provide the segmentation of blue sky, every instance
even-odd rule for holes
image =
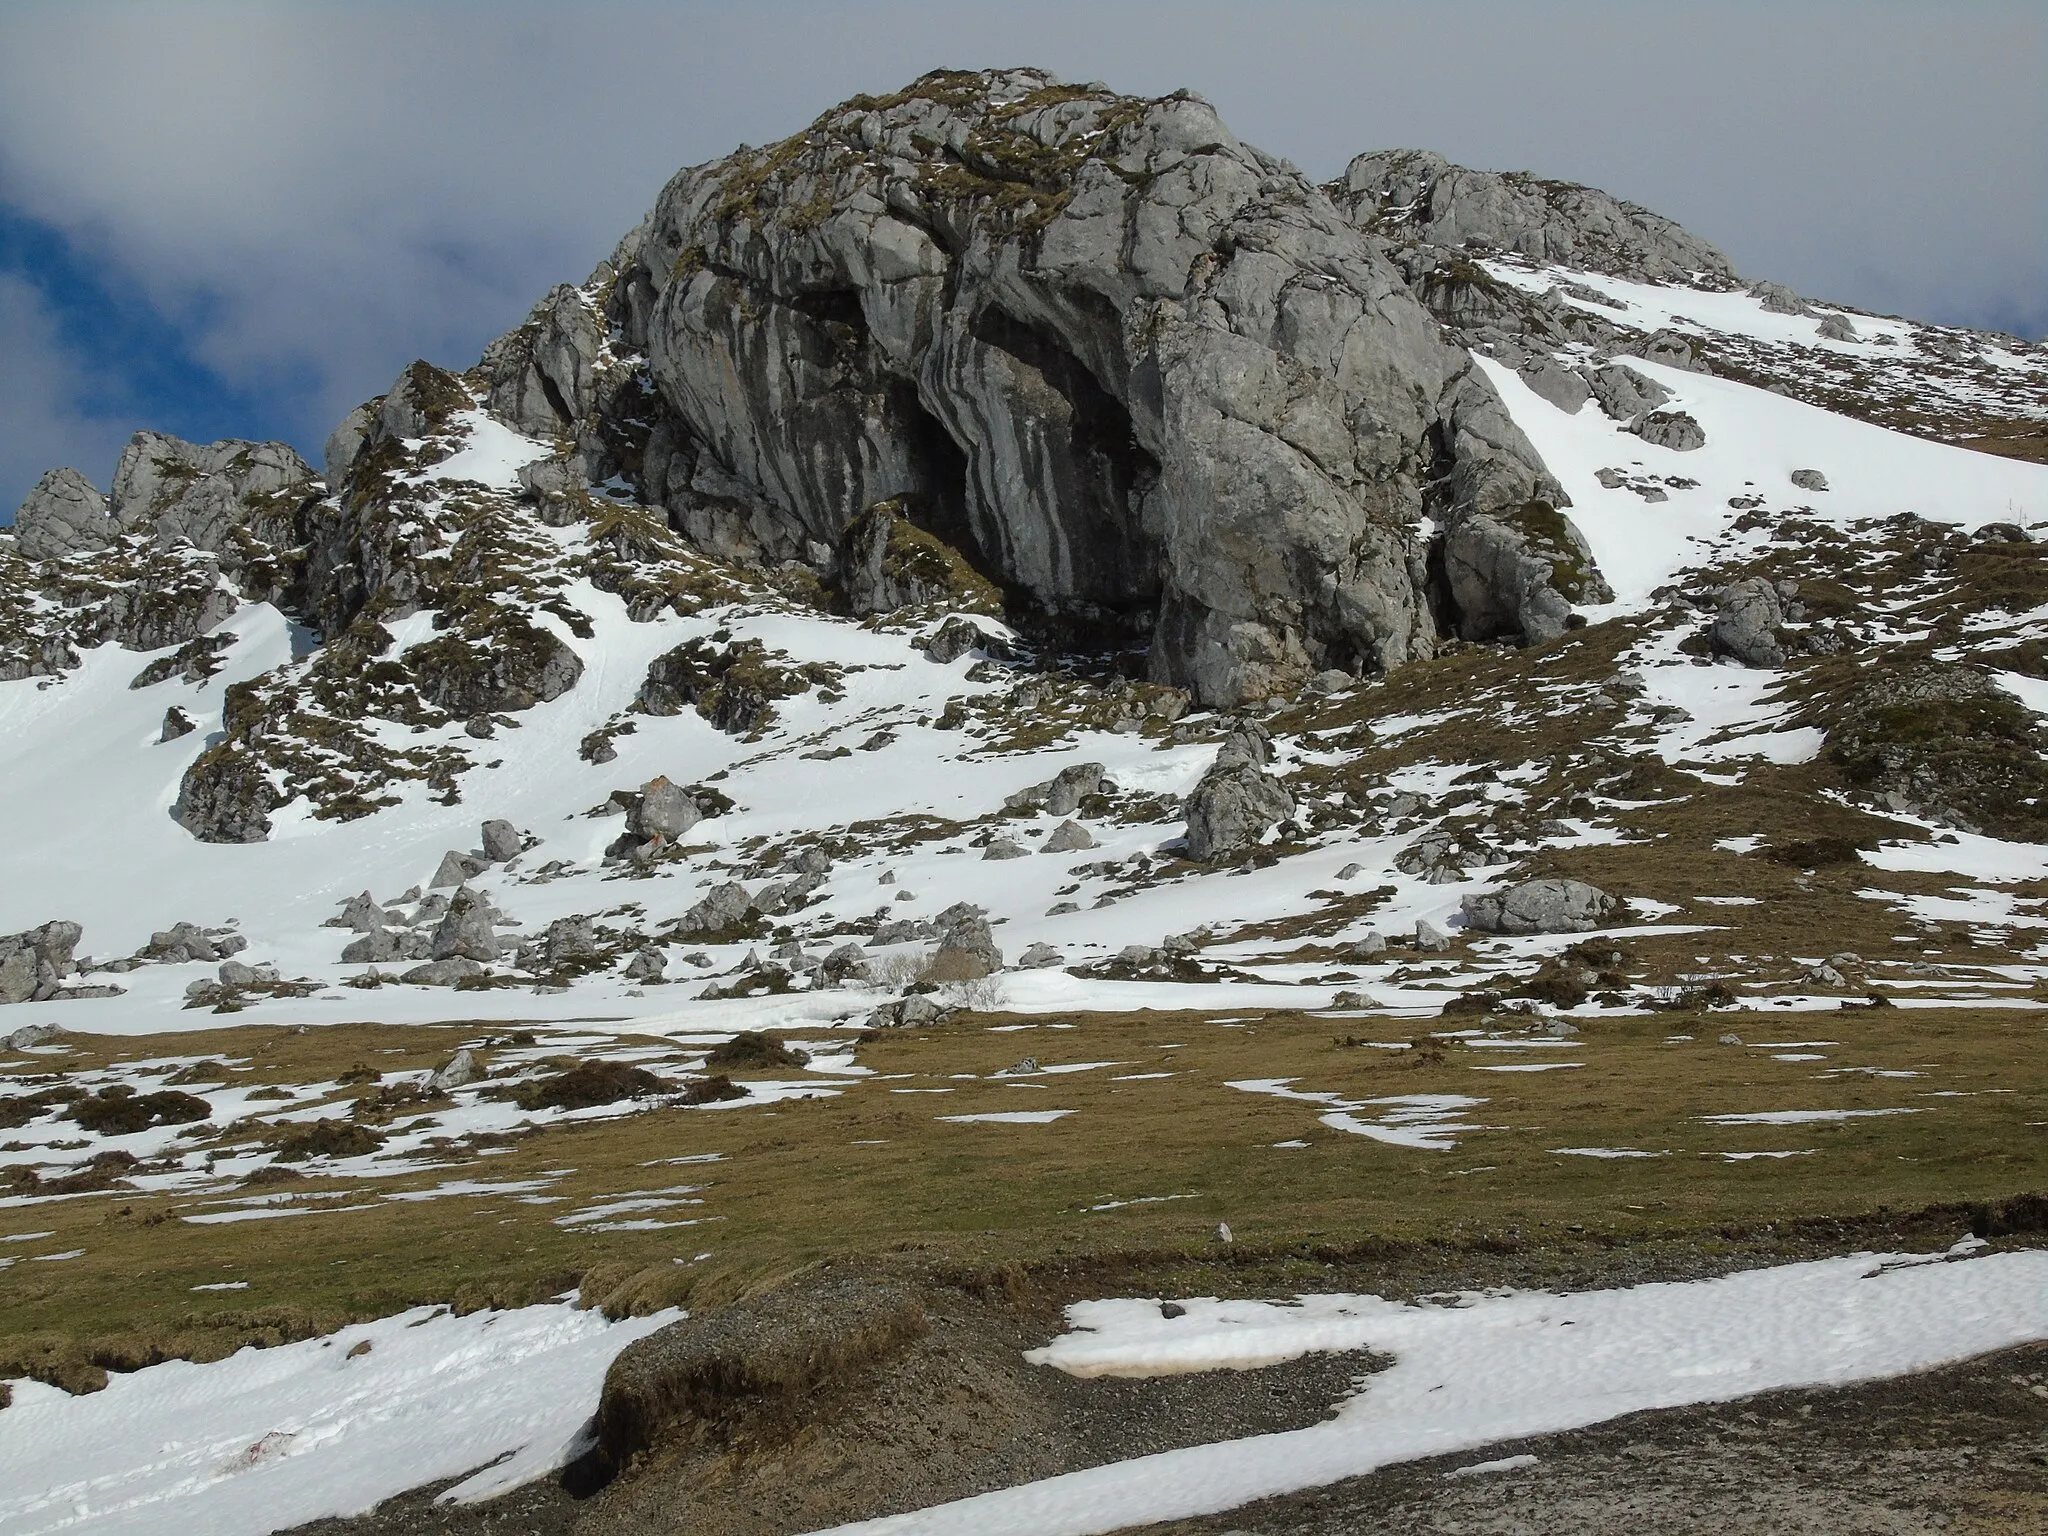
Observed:
[[[579,279],[641,215],[674,169],[793,131],[846,94],[891,89],[931,67],[1027,63],[1149,94],[1188,85],[1214,100],[1241,136],[1326,177],[1368,147],[1429,146],[1465,163],[1587,181],[1670,214],[1729,251],[1742,271],[1865,308],[2041,335],[2048,330],[2048,108],[2043,6],[1991,0],[1783,0],[1779,3],[1563,0],[1231,4],[1040,0],[1028,7],[925,0],[590,3],[115,3],[0,0],[0,518],[45,468],[71,462],[104,487],[126,435],[143,425],[189,437],[284,437],[316,461],[329,426],[416,356],[464,367],[554,282]]]

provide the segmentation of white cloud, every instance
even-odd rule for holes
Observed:
[[[0,495],[0,520],[11,521],[16,502],[45,470],[67,464],[78,468],[103,489],[109,484],[117,454],[137,423],[96,414],[86,403],[92,383],[63,345],[54,320],[33,285],[0,272],[0,426],[0,488],[19,488],[11,495]]]

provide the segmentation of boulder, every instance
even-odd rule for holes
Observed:
[[[933,634],[916,643],[928,659],[936,663],[947,664],[976,651],[996,659],[1011,659],[1015,652],[1006,640],[992,634],[970,619],[955,616],[948,618]]]
[[[996,944],[984,909],[965,903],[957,903],[938,914],[933,921],[940,941],[926,973],[932,981],[959,981],[972,980],[999,971],[1003,965],[1003,954]]]
[[[867,980],[869,973],[866,957],[860,947],[850,943],[839,946],[826,955],[818,968],[820,980],[826,985],[839,985],[849,981]]]
[[[429,954],[433,961],[464,959],[481,962],[495,962],[499,953],[498,941],[492,925],[490,908],[481,896],[463,886],[451,899],[447,911],[435,928],[430,939]]]
[[[1671,392],[1660,383],[1622,364],[1612,363],[1587,375],[1592,394],[1604,413],[1614,420],[1626,422],[1659,408],[1672,398]]]
[[[418,985],[451,987],[462,981],[485,974],[484,966],[467,957],[453,957],[433,960],[405,971],[400,978],[403,982]]]
[[[1027,947],[1020,956],[1018,963],[1020,967],[1032,969],[1057,967],[1063,962],[1061,952],[1049,943],[1037,942]]]
[[[1761,300],[1761,307],[1767,313],[1798,317],[1811,317],[1814,312],[1802,297],[1785,285],[1760,280],[1749,287],[1748,292]]]
[[[756,911],[755,903],[745,887],[736,882],[726,882],[715,887],[685,912],[677,922],[677,931],[684,936],[714,935],[736,930],[747,924]]]
[[[1198,862],[1214,862],[1233,857],[1257,845],[1268,829],[1294,814],[1295,801],[1284,785],[1250,762],[1238,762],[1233,765],[1212,767],[1188,798],[1186,842],[1188,857]]]
[[[1566,933],[1591,931],[1619,914],[1623,904],[1595,886],[1572,879],[1539,879],[1518,884],[1504,891],[1465,897],[1462,905],[1465,924],[1471,931],[1504,934]]]
[[[1818,338],[1842,342],[1852,342],[1861,339],[1857,329],[1847,315],[1836,313],[1823,318],[1817,328]]]
[[[489,861],[455,850],[448,850],[428,883],[430,889],[457,887],[488,870]]]
[[[1551,357],[1543,356],[1523,364],[1517,372],[1522,382],[1541,398],[1568,414],[1576,414],[1592,394],[1590,386],[1580,373]]]
[[[327,920],[323,926],[347,928],[358,933],[368,933],[383,927],[391,917],[374,899],[370,891],[366,890],[344,902],[342,911],[336,916]]]
[[[1030,851],[1013,839],[996,839],[984,846],[982,857],[985,861],[992,860],[1005,860],[1026,857]]]
[[[481,830],[481,847],[485,859],[494,862],[505,862],[517,857],[524,849],[524,842],[517,828],[509,821],[494,819],[483,823]]]
[[[284,803],[258,756],[235,742],[225,741],[206,750],[185,773],[172,815],[199,841],[234,844],[264,841],[271,827],[269,812]]]
[[[624,969],[623,975],[626,980],[638,983],[656,983],[665,979],[666,959],[659,950],[651,947],[644,947],[635,952]]]
[[[1089,849],[1096,846],[1096,840],[1086,828],[1076,821],[1069,820],[1063,822],[1048,835],[1041,846],[1041,852],[1058,854]]]
[[[17,510],[12,528],[20,554],[36,561],[61,559],[71,554],[103,548],[112,541],[116,531],[109,520],[106,500],[78,470],[60,467],[43,475]]]
[[[79,924],[55,920],[21,933],[0,937],[0,1004],[48,1000],[58,994],[65,978],[74,973],[74,950],[83,930]]]
[[[3,1042],[7,1049],[19,1051],[32,1049],[46,1045],[64,1033],[61,1027],[53,1024],[33,1024],[16,1029],[5,1037]]]
[[[663,777],[655,778],[643,786],[639,798],[627,812],[627,830],[639,836],[671,841],[688,831],[703,818],[703,812],[694,795]]]
[[[1614,596],[1593,561],[1590,547],[1572,521],[1546,500],[1534,499],[1520,507],[1496,516],[1473,514],[1455,520],[1443,539],[1443,568],[1458,634],[1466,640],[1514,639],[1537,645],[1558,638],[1569,629],[1574,603],[1605,603]]]
[[[1713,654],[1732,658],[1749,667],[1772,668],[1783,666],[1787,656],[1778,634],[1786,619],[1782,605],[1773,584],[1761,578],[1748,578],[1729,584],[1720,594],[1717,610],[1709,631],[1709,643]]]
[[[1695,450],[1705,445],[1706,435],[1700,425],[1689,413],[1682,411],[1653,410],[1635,419],[1626,429],[1653,445],[1681,452]]]
[[[1792,471],[1789,478],[1794,487],[1811,492],[1827,492],[1830,488],[1829,483],[1824,473],[1819,470],[1810,468],[1803,468]]]
[[[429,1076],[427,1083],[430,1088],[443,1093],[479,1080],[485,1074],[473,1050],[465,1047],[458,1050],[448,1062]]]
[[[1416,950],[1425,953],[1441,953],[1449,951],[1452,944],[1451,938],[1426,920],[1417,920],[1413,935],[1413,944]]]
[[[341,952],[340,961],[345,964],[381,964],[414,957],[407,954],[405,942],[407,936],[382,927],[377,927],[366,932],[346,945]]]
[[[1115,788],[1101,763],[1075,764],[1062,770],[1050,780],[1025,788],[1005,798],[1005,808],[1016,810],[1041,810],[1056,817],[1070,817],[1077,811],[1083,799],[1096,793],[1106,793]]]
[[[153,932],[142,953],[148,958],[162,963],[175,964],[196,962],[215,963],[247,948],[247,940],[227,929],[205,929],[188,922],[180,922],[165,930]]]

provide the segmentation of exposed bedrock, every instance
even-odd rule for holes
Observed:
[[[1147,101],[1019,72],[931,75],[891,98],[854,98],[790,140],[680,173],[613,259],[607,306],[621,344],[644,352],[659,403],[637,464],[643,495],[714,553],[761,562],[841,563],[849,524],[886,501],[959,553],[1016,607],[1151,632],[1153,674],[1216,704],[1289,693],[1318,671],[1377,669],[1430,651],[1436,636],[1422,518],[1443,527],[1562,494],[1465,353],[1449,344],[1377,245],[1293,168],[1239,142],[1207,103],[1185,93]],[[538,428],[537,396],[573,412],[588,338],[537,314],[494,370],[493,407]]]

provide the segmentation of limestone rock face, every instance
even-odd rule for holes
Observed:
[[[226,440],[200,446],[158,432],[137,432],[124,449],[116,470],[110,502],[112,519],[120,531],[152,530],[167,543],[182,538],[202,550],[218,553],[229,543],[230,531],[255,519],[287,517],[296,500],[289,493],[308,487],[319,477],[288,444]]]
[[[592,414],[596,404],[596,367],[603,349],[602,321],[581,292],[567,285],[557,286],[537,305],[523,326],[496,342],[483,359],[483,370],[490,380],[488,403],[492,412],[521,431],[540,437],[561,435]]]
[[[81,551],[104,548],[116,532],[109,522],[106,500],[78,470],[60,467],[43,475],[16,512],[13,530],[19,552],[31,560],[54,560]]]
[[[642,492],[708,548],[771,562],[834,553],[850,523],[887,501],[1025,607],[1150,633],[1153,674],[1211,703],[1290,694],[1319,670],[1383,667],[1429,651],[1433,638],[1416,527],[1425,510],[1492,511],[1539,493],[1564,504],[1533,450],[1377,247],[1295,170],[1239,142],[1205,102],[1185,93],[1149,101],[1015,71],[928,76],[892,98],[856,98],[792,139],[678,174],[617,256],[610,318],[647,357],[659,408],[641,459]],[[860,569],[878,564],[872,537],[858,549]]]
[[[1444,573],[1459,636],[1474,641],[1514,636],[1536,645],[1564,634],[1575,603],[1607,603],[1614,598],[1577,527],[1544,500],[1533,499],[1499,515],[1467,514],[1448,529],[1444,547]]]
[[[1460,167],[1429,151],[1392,150],[1357,155],[1331,190],[1338,204],[1364,226],[1386,235],[1454,249],[1477,243],[1547,262],[1651,281],[1701,276],[1735,282],[1729,258],[1671,220],[1587,186],[1539,179],[1524,173],[1491,173]]]

